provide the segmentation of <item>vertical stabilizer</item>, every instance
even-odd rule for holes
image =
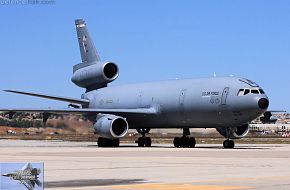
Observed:
[[[107,87],[107,84],[113,81],[118,77],[119,73],[118,67],[115,63],[111,62],[101,62],[101,61],[86,27],[85,21],[82,19],[76,19],[75,23],[80,50],[82,61],[83,62],[73,66],[73,75],[71,81],[79,87],[86,88],[86,92],[87,92],[101,88]]]
[[[99,56],[97,52],[93,42],[88,32],[85,21],[81,19],[76,19],[75,22],[77,34],[82,61],[84,63],[99,62],[100,60]]]

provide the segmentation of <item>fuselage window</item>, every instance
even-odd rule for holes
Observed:
[[[249,94],[250,92],[250,90],[249,89],[245,89],[244,94],[245,95]]]

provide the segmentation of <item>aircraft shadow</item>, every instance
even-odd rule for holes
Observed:
[[[278,145],[271,145],[263,147],[256,145],[258,146],[253,145],[255,146],[237,146],[232,150],[237,149],[241,150],[243,149],[248,150],[252,149],[253,150],[271,149],[273,148],[282,147]],[[145,149],[149,147],[139,147],[136,145],[122,145],[122,144],[118,147],[98,147],[98,145],[88,145],[88,147],[107,148],[105,149],[112,148],[110,149],[121,148],[143,148]],[[198,146],[198,145],[194,148],[183,148],[184,149],[225,149],[221,146]],[[171,146],[153,145],[149,148],[164,148],[173,149],[177,149],[176,147]],[[182,149],[182,148],[178,148],[178,149]],[[228,149],[226,150],[230,150],[232,149]]]
[[[60,188],[79,187],[98,186],[104,186],[121,185],[125,185],[136,184],[145,183],[145,180],[143,179],[85,179],[81,180],[73,180],[61,181],[57,181],[45,182],[44,188]]]
[[[269,147],[264,147],[252,146],[248,146],[240,147],[242,146],[238,146],[232,149],[227,149],[225,150],[236,150],[234,149],[243,150],[241,149],[249,150],[253,150],[257,149],[255,150],[268,149],[272,149]],[[226,149],[224,148],[221,146],[219,147],[215,146],[217,147],[209,146],[204,146],[202,147],[196,147],[195,149]]]
[[[123,145],[121,143],[119,147],[98,147],[98,145],[88,145],[88,147],[92,147],[103,148],[113,148],[111,149],[120,148],[147,148],[149,147],[139,147],[136,145]],[[175,148],[176,147],[171,147],[159,145],[157,146],[158,145],[153,145],[149,148]]]

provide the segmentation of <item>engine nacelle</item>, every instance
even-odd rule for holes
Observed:
[[[129,128],[128,124],[125,118],[119,116],[113,115],[104,115],[99,117],[98,116],[96,123],[94,124],[94,128],[95,132],[106,138],[113,139],[124,137],[127,133]]]
[[[89,90],[93,90],[99,88],[107,86],[107,84],[115,80],[118,76],[119,71],[118,67],[115,63],[111,62],[104,62],[106,63],[100,62],[96,62],[98,63],[90,64],[86,64],[82,63],[74,66],[74,72],[71,81],[78,86]]]
[[[249,126],[249,124],[246,124],[235,128],[231,128],[231,131],[229,133],[229,138],[232,139],[239,139],[245,137],[248,133],[250,129]],[[226,138],[227,138],[227,132],[226,128],[217,128],[216,130],[223,136]]]
[[[276,123],[276,122],[278,119],[272,115],[273,114],[269,111],[268,111],[264,113],[263,117],[260,117],[261,122],[264,124],[271,124]]]

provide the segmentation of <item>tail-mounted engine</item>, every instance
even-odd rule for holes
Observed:
[[[239,139],[244,137],[248,134],[249,130],[249,125],[247,124],[237,127],[233,128],[230,128],[230,130],[227,130],[227,128],[218,128],[216,129],[220,134],[226,138],[233,139]]]
[[[93,90],[99,88],[106,87],[108,83],[109,83],[115,80],[118,76],[118,67],[115,63],[111,62],[107,62],[103,63],[101,62],[97,62],[99,63],[92,64],[90,65],[82,63],[74,66],[74,70],[73,75],[71,79],[73,83],[80,87],[88,89],[86,90],[88,91]]]

